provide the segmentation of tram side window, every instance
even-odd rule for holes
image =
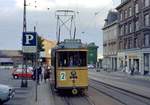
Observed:
[[[82,51],[83,52],[79,52],[78,51],[74,52],[59,52],[58,56],[59,54],[58,61],[58,66],[61,67],[83,67],[87,65],[87,61],[86,56],[87,53]]]

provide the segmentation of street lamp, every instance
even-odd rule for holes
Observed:
[[[25,69],[26,73],[25,71],[26,75],[27,75],[27,67],[25,54],[23,52],[23,60],[22,73],[21,86],[22,87],[27,87],[28,86],[27,79],[27,77],[24,82],[24,75],[23,74]],[[26,0],[24,0],[24,6],[23,19],[23,32],[24,34],[27,30],[27,26],[25,25],[27,25],[26,20],[26,8],[27,4],[26,6]],[[26,65],[26,66],[25,67],[25,65]]]

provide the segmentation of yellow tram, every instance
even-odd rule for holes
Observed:
[[[74,94],[76,94],[79,92],[83,92],[83,93],[87,91],[88,87],[88,77],[87,60],[87,49],[85,45],[81,43],[81,40],[77,39],[67,39],[65,40],[59,44],[53,49],[52,50],[52,65],[54,70],[51,71],[53,71],[52,73],[53,83],[55,87],[55,89],[60,90],[72,90],[73,95]]]

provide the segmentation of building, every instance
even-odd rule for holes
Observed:
[[[22,64],[23,56],[21,51],[17,50],[0,50],[0,68],[10,68],[20,64]]]
[[[111,70],[113,71],[117,70],[117,55],[118,49],[117,45],[118,31],[118,12],[115,10],[110,10],[106,19],[105,20],[105,24],[103,28],[103,58],[104,56],[103,61],[103,68],[107,70]]]
[[[121,0],[121,4],[116,8],[118,10],[119,14],[119,28],[118,45],[119,49],[118,56],[118,69],[123,70],[121,69],[125,69],[125,71],[130,72],[132,67],[134,67],[135,72],[137,72],[143,74],[144,74],[150,70],[150,0]]]
[[[91,43],[87,45],[88,51],[88,64],[96,65],[97,59],[97,54],[98,56],[97,52],[98,46],[95,45],[95,43]]]
[[[56,46],[56,42],[55,41],[51,41],[46,39],[42,39],[44,40],[43,43],[45,51],[43,52],[42,56],[43,60],[46,64],[51,65],[51,49]]]

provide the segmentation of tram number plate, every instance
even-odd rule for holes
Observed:
[[[60,80],[63,80],[61,81],[66,80],[66,72],[60,72]]]

